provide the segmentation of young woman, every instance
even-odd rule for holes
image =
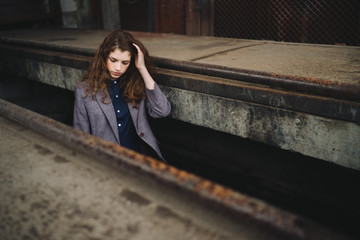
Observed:
[[[164,160],[159,148],[157,141],[149,125],[147,118],[147,112],[151,117],[158,118],[169,116],[171,110],[171,106],[166,97],[153,79],[151,75],[153,68],[150,61],[148,52],[141,42],[135,39],[130,33],[118,30],[113,32],[107,36],[97,50],[96,54],[88,71],[81,81],[75,87],[75,100],[73,124],[75,128],[139,152]]]

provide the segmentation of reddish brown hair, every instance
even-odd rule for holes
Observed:
[[[117,48],[121,51],[129,51],[131,55],[131,60],[130,65],[125,73],[120,78],[121,85],[124,89],[124,97],[127,102],[131,102],[134,108],[141,100],[146,98],[145,84],[140,74],[135,65],[135,55],[137,51],[133,44],[134,43],[139,46],[144,55],[145,60],[145,64],[150,74],[152,74],[154,68],[149,56],[149,53],[142,43],[133,37],[130,33],[120,30],[116,30],[107,36],[97,50],[95,56],[91,65],[87,72],[84,76],[82,80],[88,82],[88,87],[86,91],[86,98],[91,90],[93,99],[97,91],[101,91],[103,94],[102,102],[104,103],[108,95],[105,90],[107,88],[107,84],[111,79],[111,75],[107,68],[107,60],[111,52],[115,51]]]

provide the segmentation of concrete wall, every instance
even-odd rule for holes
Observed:
[[[92,17],[91,0],[60,0],[61,8],[63,19],[63,26],[66,28],[92,28],[94,23],[93,24],[94,19]]]
[[[360,169],[360,125],[356,123],[343,121],[321,117],[309,114],[282,109],[236,100],[180,89],[163,86],[162,89],[171,101],[173,107],[171,115],[172,118],[220,131],[229,133],[243,138],[247,138],[279,147],[283,149],[301,153],[305,155],[328,161],[347,167],[356,169]]]
[[[116,29],[120,28],[120,19],[119,0],[101,0],[98,7],[91,4],[91,0],[60,0],[63,19],[63,27],[68,28],[83,29],[94,28],[97,23],[95,23],[96,19],[93,15],[93,10],[101,15],[101,28],[106,29]],[[100,9],[91,9],[94,7]]]

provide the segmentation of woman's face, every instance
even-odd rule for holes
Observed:
[[[122,51],[119,49],[115,49],[114,51],[110,53],[108,58],[107,61],[107,68],[111,76],[112,80],[114,80],[118,78],[123,74],[124,74],[130,65],[131,59],[131,53],[128,51]]]

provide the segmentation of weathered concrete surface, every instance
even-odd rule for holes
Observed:
[[[359,68],[360,62],[360,47],[347,47],[323,45],[309,45],[289,43],[269,42],[264,42],[249,47],[228,51],[197,60],[196,62],[211,64],[215,64],[222,63],[229,67],[239,68],[256,71],[260,71],[291,76],[300,76],[310,78],[329,80],[329,81],[343,83],[360,84],[360,72]]]
[[[174,104],[172,110],[171,117],[177,119],[205,127],[266,143],[277,146],[283,149],[302,153],[306,155],[325,160],[344,166],[356,169],[360,169],[360,127],[359,123],[348,122],[325,118],[303,113],[260,105],[237,100],[218,97],[211,95],[163,86],[162,90]]]
[[[86,0],[61,0],[60,3],[62,19],[62,25],[66,28],[85,28],[85,29],[94,27],[94,20],[89,16],[92,16],[92,13],[91,2]]]
[[[209,80],[223,83],[218,85],[202,85],[198,88],[196,79],[200,76],[180,72],[164,73],[161,83],[173,107],[172,118],[211,128],[276,146],[351,168],[360,169],[360,120],[360,102],[313,95],[307,93],[272,89],[268,86],[237,84],[238,94],[234,93],[227,95],[213,94],[215,87],[231,93],[230,87],[235,85],[231,80],[225,79],[217,80],[208,76]],[[274,74],[310,77],[314,79],[324,79],[335,84],[358,87],[360,80],[358,66],[360,59],[359,48],[353,47],[290,44],[247,40],[181,36],[159,34],[135,33],[138,38],[144,42],[153,56],[171,59],[183,60],[195,63],[208,63],[265,72],[269,71]],[[25,54],[27,50],[21,51],[17,50],[17,54],[1,54],[0,71],[43,82],[72,90],[84,70],[84,65],[80,62],[88,62],[96,48],[108,31],[30,30],[1,32],[0,41],[8,43],[47,49],[56,49],[60,51],[38,50],[50,53],[42,54]],[[66,52],[74,51],[85,55],[66,56]]]
[[[20,77],[36,80],[50,85],[60,87],[66,89],[73,89],[75,85],[79,80],[84,72],[84,71],[76,68],[54,64],[26,59],[24,67],[26,68],[26,71],[22,71],[17,74]]]
[[[153,182],[132,176],[123,170],[107,168],[98,163],[94,159],[90,160],[84,155],[51,141],[22,126],[1,117],[0,122],[1,141],[0,150],[0,192],[0,239],[165,239],[238,239],[237,236],[242,236],[248,239],[276,239],[269,236],[265,237],[261,232],[257,233],[245,230],[244,226],[239,226],[238,231],[225,217],[219,222],[214,214],[204,214],[204,209],[200,210],[190,202],[183,202],[172,195],[173,190],[168,190],[157,186]],[[192,206],[186,210],[187,205]]]
[[[263,202],[241,194],[183,172],[142,156],[119,146],[96,138],[59,123],[18,107],[12,107],[0,100],[0,239],[185,239],[318,239],[320,236],[327,239],[349,239],[344,236],[298,216],[275,208]],[[18,123],[8,118],[15,119],[23,124]],[[216,198],[222,200],[216,204]]]
[[[338,82],[355,83],[360,84],[360,74],[359,70],[360,58],[360,47],[336,46],[307,44],[285,43],[266,41],[205,37],[186,36],[169,34],[160,34],[134,33],[135,36],[141,40],[148,49],[152,56],[193,62],[208,63],[223,66],[235,67],[241,69],[260,71],[292,76],[301,76]],[[49,29],[45,30],[22,30],[2,31],[0,34],[0,40],[45,45],[52,47],[74,48],[89,52],[94,52],[103,39],[110,31],[90,30]]]

